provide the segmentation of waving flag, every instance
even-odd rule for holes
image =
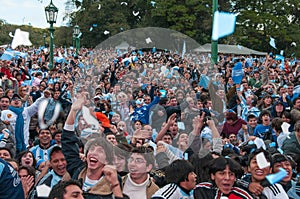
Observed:
[[[55,62],[60,63],[64,63],[66,60],[65,61],[64,57],[54,57]]]
[[[285,69],[284,65],[285,57],[281,55],[277,55],[276,53],[275,60],[281,60],[281,62],[280,69],[283,70]]]
[[[232,70],[232,78],[235,84],[240,84],[242,80],[244,75],[244,71],[242,67],[242,63],[240,62],[239,62],[235,64]]]
[[[216,11],[214,14],[213,25],[212,38],[213,40],[217,40],[225,36],[229,35],[233,33],[235,29],[236,19],[236,15],[231,13],[223,12]]]
[[[278,49],[276,48],[275,39],[271,37],[270,37],[270,42],[269,43],[273,48]]]
[[[207,76],[202,74],[200,78],[200,80],[198,84],[200,86],[204,88],[204,89],[208,89],[208,85],[210,81],[210,78]]]
[[[30,40],[29,39],[29,32],[23,31],[19,29],[16,29],[15,32],[11,46],[13,50],[14,49],[18,46],[22,45],[27,46],[31,46],[32,44]]]
[[[7,50],[5,51],[4,52],[0,58],[2,60],[11,60],[14,56],[14,51]]]

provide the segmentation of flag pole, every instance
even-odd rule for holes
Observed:
[[[211,43],[211,63],[212,61],[211,65],[213,68],[214,64],[217,64],[218,56],[218,40],[213,40],[212,38]],[[217,11],[218,5],[218,0],[213,0],[212,15],[213,16],[212,21],[212,26],[213,28],[214,16],[215,12]]]

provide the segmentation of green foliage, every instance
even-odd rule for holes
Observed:
[[[36,47],[44,45],[44,33],[46,33],[45,43],[49,44],[50,42],[50,35],[48,29],[35,28],[35,27],[30,26],[26,25],[20,26],[8,24],[0,23],[0,45],[9,44],[11,44],[13,37],[12,39],[9,35],[10,32],[14,35],[16,29],[21,29],[22,31],[26,31],[30,33],[29,38],[33,45],[34,46]],[[55,27],[54,38],[54,42],[56,46],[70,46],[72,43],[72,28],[66,27]]]
[[[73,0],[79,10],[75,13],[71,13],[71,27],[63,27],[55,28],[55,42],[56,46],[67,46],[72,45],[72,27],[78,24],[82,33],[81,42],[81,46],[94,47],[111,36],[130,29],[145,27],[158,27],[167,28],[178,31],[194,39],[200,44],[210,43],[212,28],[212,0],[133,0],[128,1],[120,0]],[[219,43],[238,44],[243,45],[258,50],[279,53],[280,50],[285,50],[287,57],[293,53],[300,57],[300,33],[299,29],[300,25],[300,0],[276,0],[272,1],[258,0],[218,0],[218,10],[223,11],[238,13],[235,33],[220,40]],[[0,44],[10,43],[12,39],[8,36],[9,32],[14,33],[16,27],[26,31],[30,31],[30,39],[34,45],[43,45],[43,33],[47,33],[46,41],[49,43],[49,31],[46,29],[39,29],[28,26],[17,26],[6,24],[0,21]],[[270,37],[275,38],[277,49],[273,49],[269,44]],[[90,29],[94,24],[98,24],[91,32]],[[292,42],[297,42],[297,47],[291,45]],[[111,32],[107,35],[103,34],[105,30]],[[120,5],[122,1],[127,2],[127,4]],[[135,17],[133,13],[139,13]],[[98,9],[100,4],[102,9]],[[150,3],[154,1],[155,4]]]
[[[278,0],[274,1],[256,0],[235,0],[231,9],[232,12],[238,13],[236,31],[234,34],[237,43],[259,50],[262,50],[270,52],[279,53],[280,50],[285,50],[285,55],[289,56],[294,52],[299,58],[300,54],[300,49],[290,45],[292,42],[296,42],[299,47],[300,41],[300,33],[299,29],[300,25],[300,0],[284,0],[286,1]],[[274,49],[269,45],[270,37],[275,38],[277,49]]]

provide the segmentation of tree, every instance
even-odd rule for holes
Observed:
[[[297,0],[284,0],[286,1],[279,0],[275,1],[253,0],[236,0],[232,2],[232,7],[231,11],[239,14],[237,18],[237,24],[236,31],[234,35],[238,43],[247,46],[249,46],[255,49],[263,49],[268,52],[273,51],[277,54],[282,49],[290,54],[294,49],[291,48],[290,43],[294,41],[299,43],[300,34],[299,30],[300,24],[300,2]],[[270,37],[275,38],[277,47],[278,50],[272,48],[269,44]]]

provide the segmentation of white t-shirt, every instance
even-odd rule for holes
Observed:
[[[86,174],[85,180],[83,186],[83,190],[86,191],[87,191],[98,183],[103,177],[103,175],[100,179],[96,180],[89,179],[87,175]]]
[[[140,184],[135,184],[137,183],[133,182],[130,176],[130,174],[128,174],[127,178],[124,184],[123,193],[127,195],[131,198],[146,199],[147,199],[146,192],[147,184],[148,186],[150,176],[148,174],[147,180],[144,182]]]

